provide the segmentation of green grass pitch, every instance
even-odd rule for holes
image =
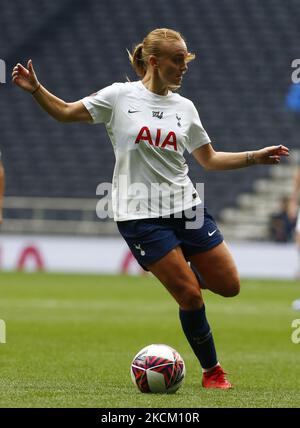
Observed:
[[[200,368],[180,328],[177,305],[155,278],[148,277],[7,273],[0,273],[0,318],[6,322],[6,344],[0,344],[0,407],[88,407],[107,408],[130,407],[160,408],[243,407],[300,407],[300,345],[292,342],[292,320],[300,318],[300,314],[291,310],[291,301],[300,295],[300,283],[295,281],[242,281],[241,295],[228,300],[204,290],[208,318],[213,330],[219,358],[235,388],[229,391],[205,390],[201,387]],[[166,343],[178,350],[185,360],[187,372],[184,384],[175,395],[153,394],[141,394],[131,383],[129,371],[132,358],[141,348],[152,343]]]

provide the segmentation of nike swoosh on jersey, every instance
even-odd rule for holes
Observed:
[[[134,110],[130,110],[129,108],[128,113],[133,113],[140,112],[142,111]]]
[[[214,235],[215,233],[216,231],[217,233],[217,229],[213,230],[215,231],[209,232],[208,233],[209,238],[210,237]]]

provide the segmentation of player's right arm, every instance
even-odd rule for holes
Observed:
[[[92,117],[82,102],[80,101],[69,103],[57,97],[51,93],[39,83],[39,82],[33,68],[32,61],[29,60],[26,68],[20,64],[18,64],[14,67],[12,75],[12,82],[24,90],[31,93],[42,108],[51,116],[55,119],[61,122],[92,122]]]

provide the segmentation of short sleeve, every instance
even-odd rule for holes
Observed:
[[[106,123],[110,121],[113,110],[117,100],[120,89],[123,84],[121,83],[115,83],[111,85],[100,90],[96,93],[82,99],[81,101],[87,109],[91,115],[93,124],[102,123]]]
[[[211,142],[211,141],[207,133],[203,127],[198,113],[193,103],[191,103],[190,110],[190,124],[188,132],[188,142],[186,146],[189,153],[192,153],[196,149],[202,146]]]

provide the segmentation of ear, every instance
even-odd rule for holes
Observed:
[[[154,55],[150,55],[149,58],[149,64],[154,68],[158,68],[158,60],[156,56]]]

